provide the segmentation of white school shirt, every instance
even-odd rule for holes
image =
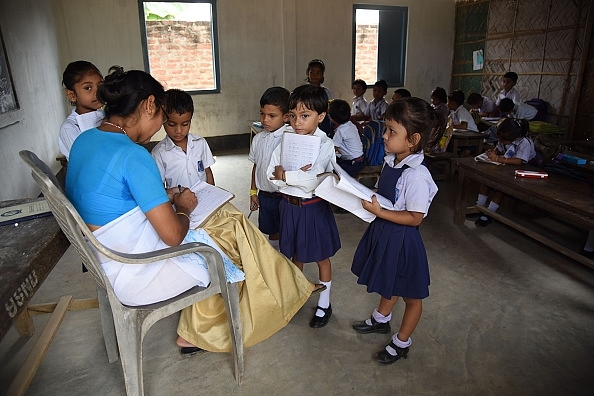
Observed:
[[[333,141],[329,138],[325,132],[317,128],[313,135],[321,137],[321,145],[319,155],[315,162],[308,171],[297,170],[295,171],[286,171],[285,176],[286,182],[281,180],[271,180],[275,185],[279,186],[279,192],[303,198],[312,198],[314,189],[318,186],[321,181],[317,176],[319,173],[330,172],[334,169],[331,162],[336,160]],[[266,173],[271,177],[275,170],[275,166],[280,164],[282,143],[274,151]],[[286,133],[295,133],[288,130]]]
[[[538,111],[535,107],[525,103],[518,103],[514,105],[514,109],[512,110],[512,114],[514,118],[520,119],[531,120],[535,117]]]
[[[210,149],[205,139],[196,135],[188,134],[187,154],[167,136],[152,149],[151,154],[156,162],[163,181],[166,183],[166,187],[169,188],[179,185],[183,187],[191,187],[199,181],[206,181],[206,174],[205,170],[215,163]]]
[[[519,137],[510,144],[506,145],[502,143],[498,142],[496,148],[497,152],[502,152],[505,158],[519,158],[525,163],[529,161],[536,156],[534,145],[532,139],[525,137]]]
[[[60,152],[68,159],[70,150],[74,141],[82,132],[77,119],[78,113],[73,109],[72,111],[60,127],[59,140],[58,140]],[[104,112],[100,109],[94,112],[95,116],[93,127],[98,127],[104,117]]]
[[[482,97],[483,101],[482,106],[478,109],[476,110],[480,113],[485,113],[489,114],[493,112],[495,108],[495,105],[493,101],[489,98],[485,96]]]
[[[395,187],[397,197],[394,206],[394,211],[401,211],[406,210],[412,212],[416,212],[423,213],[425,218],[431,203],[438,190],[438,188],[426,166],[422,165],[424,158],[423,152],[418,152],[408,156],[402,161],[396,164],[395,163],[396,158],[395,154],[387,154],[385,158],[385,165],[394,168],[400,168],[406,164],[410,167],[404,170]]]
[[[365,115],[368,107],[369,105],[366,99],[365,99],[363,95],[362,95],[358,97],[354,97],[353,100],[351,108],[351,115]]]
[[[347,122],[338,126],[335,131],[333,138],[332,138],[334,146],[339,148],[339,151],[341,155],[341,159],[350,160],[361,157],[363,154],[363,145],[356,126],[350,121]]]
[[[467,122],[467,127],[466,129],[474,132],[478,132],[478,128],[472,116],[468,110],[461,104],[456,110],[451,113],[450,117],[455,125],[459,124],[465,121]]]
[[[255,135],[252,141],[248,158],[248,160],[256,165],[255,179],[256,183],[256,187],[260,190],[270,192],[274,192],[278,190],[278,186],[269,180],[270,176],[267,172],[273,152],[277,146],[281,143],[283,133],[287,130],[293,131],[291,127],[284,124],[282,127],[273,132],[263,131]]]
[[[366,115],[370,117],[371,117],[372,120],[380,120],[382,119],[388,105],[387,101],[386,100],[382,98],[376,105],[375,100],[375,99],[369,102],[368,101],[368,105]]]
[[[503,90],[500,91],[497,98],[496,105],[499,106],[500,104],[501,99],[507,98],[511,99],[514,103],[521,103],[521,100],[519,92],[513,87],[507,93]]]

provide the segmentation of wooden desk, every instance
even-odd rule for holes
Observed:
[[[19,316],[27,311],[27,306],[33,296],[67,249],[70,244],[52,215],[18,223],[18,227],[13,224],[0,227],[0,302],[3,309],[0,318],[0,338],[1,340]],[[29,326],[25,323],[18,327],[21,335],[31,335],[33,331],[31,321]],[[0,202],[0,207],[4,207],[31,201],[33,199],[25,199],[21,200]]]
[[[489,136],[487,133],[470,131],[454,130],[452,136],[450,143],[448,146],[448,151],[451,150],[456,155],[459,147],[474,147],[475,149],[474,155],[482,154],[484,139]]]
[[[458,182],[454,216],[454,223],[463,224],[468,209],[478,210],[540,242],[589,267],[594,269],[594,262],[542,235],[517,223],[509,218],[489,211],[484,207],[476,206],[466,207],[466,196],[468,192],[469,180],[474,180],[480,182],[545,211],[562,217],[567,221],[586,230],[594,228],[594,187],[586,183],[556,174],[550,174],[548,179],[535,179],[515,178],[514,171],[520,169],[536,170],[536,168],[524,165],[506,165],[498,166],[486,163],[477,162],[472,158],[457,158],[452,160],[455,167],[458,171]]]

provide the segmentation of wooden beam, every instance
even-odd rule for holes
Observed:
[[[98,302],[97,298],[91,298],[87,299],[73,300],[69,308],[69,311],[81,310],[94,308],[98,308]],[[45,304],[40,304],[32,305],[28,306],[28,310],[30,314],[53,313],[58,303],[47,303]]]

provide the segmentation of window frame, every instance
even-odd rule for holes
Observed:
[[[144,11],[144,2],[150,2],[173,3],[209,3],[211,6],[211,30],[212,48],[213,74],[215,82],[213,89],[206,89],[184,90],[192,95],[199,95],[220,93],[221,89],[219,52],[218,35],[217,8],[216,6],[217,0],[138,0],[139,21],[140,23],[143,58],[144,68],[146,72],[150,74],[150,66],[148,48],[146,22]]]
[[[404,6],[394,6],[363,4],[353,4],[352,25],[352,81],[356,78],[355,74],[356,66],[357,34],[357,23],[356,16],[357,10],[378,10],[380,13],[380,22],[381,20],[381,12],[391,12],[400,14],[399,27],[400,35],[396,40],[401,48],[398,63],[401,70],[397,79],[391,78],[391,75],[382,75],[382,70],[390,69],[389,65],[392,60],[390,56],[382,56],[381,46],[386,44],[382,39],[380,23],[378,21],[378,44],[376,80],[385,80],[388,84],[388,88],[398,88],[405,87],[408,31],[408,7]],[[387,39],[394,40],[391,35],[384,35]],[[390,26],[390,30],[394,31],[396,26]]]

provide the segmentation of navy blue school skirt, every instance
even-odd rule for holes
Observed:
[[[426,298],[429,294],[430,277],[426,252],[418,227],[405,226],[377,218],[369,225],[358,246],[354,256],[351,271],[360,278],[357,283],[367,285],[367,292],[375,292],[387,299],[397,296],[418,299]]]
[[[279,206],[281,221],[279,235],[279,245],[281,253],[290,259],[294,257],[299,261],[303,263],[320,261],[333,256],[341,247],[339,235],[334,216],[328,202],[316,197],[310,200],[303,200],[303,205],[299,206],[289,202],[289,199],[295,203],[300,202],[300,200],[284,194]]]

